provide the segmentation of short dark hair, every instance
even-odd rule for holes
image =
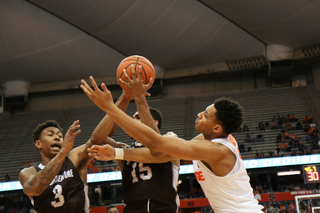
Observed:
[[[117,210],[119,209],[115,206],[111,205],[112,206],[107,207],[106,211],[107,209],[107,211],[113,208],[116,208]]]
[[[233,133],[238,131],[241,125],[244,120],[243,115],[244,117],[244,110],[242,106],[236,101],[235,101],[230,98],[227,98],[223,97],[218,99],[214,102],[214,106],[216,110],[216,117],[220,122],[223,129],[223,132],[227,134]]]
[[[39,140],[41,134],[44,129],[48,127],[54,127],[58,128],[62,133],[63,131],[63,130],[60,125],[59,125],[57,121],[53,120],[48,120],[40,124],[38,124],[38,125],[34,131],[33,132],[33,139],[34,141]]]
[[[150,107],[150,112],[153,118],[153,119],[158,121],[158,129],[160,130],[162,126],[163,118],[163,117],[160,111],[155,108]]]

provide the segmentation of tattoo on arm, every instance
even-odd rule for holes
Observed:
[[[58,173],[61,167],[62,163],[61,164],[57,163],[55,163],[52,161],[51,160],[39,173],[38,179],[37,181],[39,182],[40,186],[46,186],[46,187],[51,183],[53,179]]]
[[[26,178],[22,178],[22,181],[26,181],[32,176],[33,176],[29,181],[29,182],[26,187],[30,190],[31,194],[35,193],[36,194],[40,194],[47,188],[58,173],[63,163],[65,158],[56,158],[59,156],[57,156],[51,160],[42,170],[37,173],[36,170],[30,169],[25,171],[24,176]]]

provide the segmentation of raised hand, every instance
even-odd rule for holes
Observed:
[[[88,153],[88,155],[94,157],[98,160],[106,161],[113,160],[115,156],[115,151],[113,147],[108,144],[100,146],[98,145],[94,145],[90,148],[87,149]]]
[[[140,96],[151,96],[147,91],[152,85],[153,84],[153,80],[151,77],[148,84],[143,84],[141,77],[142,75],[142,67],[143,66],[139,65],[139,71],[138,76],[137,78],[133,63],[130,65],[131,69],[132,79],[129,77],[125,69],[123,71],[126,81],[124,81],[121,79],[118,80],[123,83],[128,89],[130,93],[134,98]]]
[[[107,89],[106,85],[103,82],[101,85],[102,90],[99,89],[93,77],[91,76],[90,75],[90,80],[94,89],[93,91],[90,86],[82,79],[81,81],[82,85],[80,86],[85,93],[98,107],[104,111],[108,109],[110,106],[114,104],[111,92]]]
[[[65,135],[63,142],[60,144],[62,145],[61,150],[66,150],[64,151],[68,152],[73,148],[74,142],[74,138],[82,131],[78,128],[80,128],[80,121],[78,120],[76,121],[73,122],[73,123],[69,128],[66,134]],[[79,131],[76,131],[77,130]]]

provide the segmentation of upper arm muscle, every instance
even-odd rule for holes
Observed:
[[[191,160],[217,161],[221,159],[225,155],[224,146],[221,146],[208,140],[196,140],[186,141],[180,138],[172,137],[160,136],[162,137],[157,139],[161,140],[156,146],[156,151],[162,152],[180,159]]]
[[[80,146],[76,148],[75,148],[69,152],[68,156],[71,161],[72,161],[76,168],[79,168],[86,167],[89,162],[94,158],[89,156],[88,155],[87,148],[91,147],[92,145],[89,139],[87,142],[87,143]]]

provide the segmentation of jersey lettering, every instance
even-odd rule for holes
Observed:
[[[63,206],[65,202],[64,196],[62,194],[62,189],[61,185],[57,184],[53,189],[53,193],[55,194],[55,198],[56,200],[51,202],[51,205],[56,208],[59,207]]]
[[[152,171],[150,167],[148,166],[143,166],[143,163],[139,163],[139,170],[140,174],[139,177],[143,180],[147,180],[151,179],[152,175]],[[132,165],[132,170],[131,174],[133,179],[132,178],[132,183],[138,182],[137,174],[136,173],[136,168],[137,164],[135,161]]]
[[[194,172],[195,176],[198,181],[204,181],[205,179],[203,176],[202,171],[197,171],[199,172]]]
[[[73,172],[71,168],[70,170],[66,171],[64,171],[62,175],[56,175],[52,182],[49,184],[52,185],[55,183],[59,182],[59,183],[63,181],[63,180],[67,178],[72,178],[73,176]]]

